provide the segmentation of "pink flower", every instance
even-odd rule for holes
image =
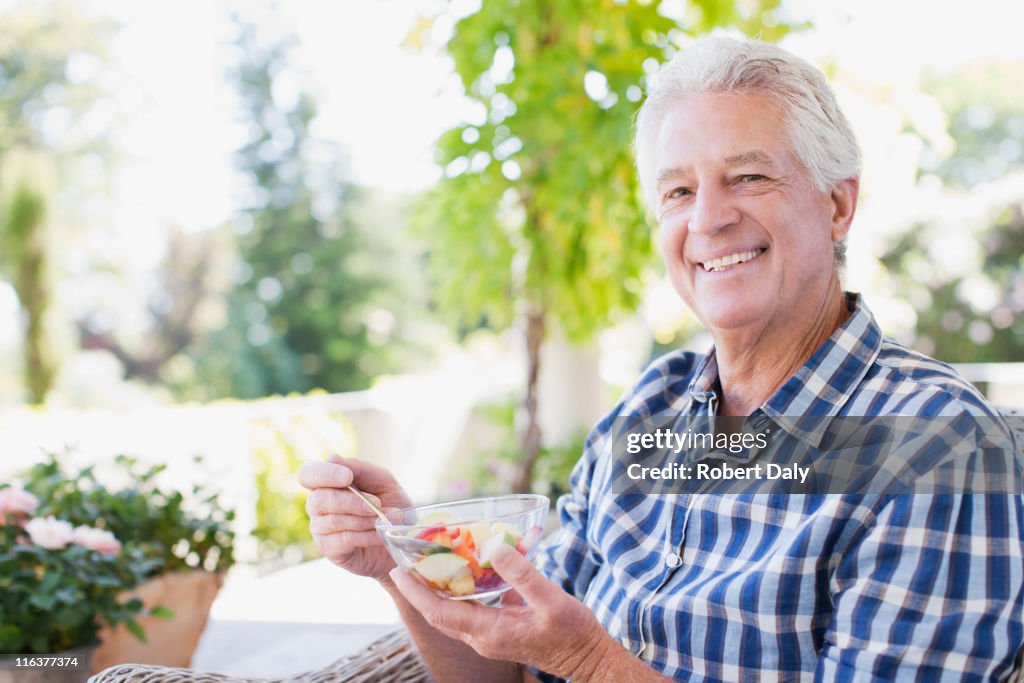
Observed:
[[[38,505],[38,499],[32,494],[22,489],[9,487],[9,488],[0,489],[0,521],[8,514],[30,514],[34,512]]]
[[[108,555],[118,555],[121,549],[121,544],[111,532],[86,526],[79,526],[73,530],[73,542],[78,545]]]
[[[58,520],[51,516],[44,518],[34,518],[25,525],[25,530],[29,535],[33,543],[41,547],[53,550],[61,549],[67,546],[72,540],[73,533],[71,524],[65,521]]]

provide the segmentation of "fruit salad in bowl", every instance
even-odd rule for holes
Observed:
[[[397,563],[443,597],[459,600],[471,599],[489,601],[509,589],[509,585],[495,572],[491,560],[496,550],[503,545],[510,546],[531,560],[540,539],[549,508],[549,499],[540,495],[523,494],[464,500],[408,508],[399,512],[400,521],[389,526],[379,521],[376,526],[388,550]]]

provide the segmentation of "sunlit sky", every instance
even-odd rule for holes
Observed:
[[[232,34],[228,13],[237,8],[247,15],[268,16],[252,10],[262,3],[191,0],[168,3],[140,3],[129,0],[104,0],[94,3],[125,26],[112,49],[118,64],[132,75],[140,89],[124,103],[131,113],[119,140],[128,159],[117,182],[118,222],[139,236],[140,226],[157,222],[198,230],[220,223],[232,214],[237,186],[230,155],[241,139],[232,93],[224,75],[231,54],[224,46]],[[436,54],[415,54],[399,45],[418,15],[436,11],[438,0],[290,0],[277,5],[272,24],[299,37],[300,45],[293,56],[306,75],[301,84],[318,95],[320,111],[313,133],[342,144],[350,156],[350,174],[355,181],[385,189],[423,188],[437,178],[430,146],[441,131],[457,122],[466,109],[448,60]],[[783,5],[793,17],[812,17],[818,28],[787,40],[788,46],[812,61],[832,57],[847,70],[884,85],[913,77],[925,66],[951,68],[970,59],[985,56],[1023,57],[1024,49],[1018,30],[1024,23],[1024,2],[990,0],[963,2],[892,0],[794,0]],[[434,36],[443,39],[451,23],[441,22]]]

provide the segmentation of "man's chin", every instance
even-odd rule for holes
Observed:
[[[704,315],[701,317],[705,325],[713,335],[718,332],[726,333],[746,329],[756,326],[764,320],[766,311],[766,306],[754,306],[748,301],[738,305],[725,304],[721,305],[710,304],[702,307]]]

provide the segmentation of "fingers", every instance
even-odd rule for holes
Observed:
[[[511,547],[503,545],[492,554],[492,563],[497,573],[514,588],[517,593],[528,603],[536,605],[546,605],[565,593],[532,566],[530,561]]]
[[[344,488],[353,483],[353,471],[340,463],[338,456],[331,455],[328,462],[308,462],[303,464],[298,471],[298,481],[301,486],[310,490],[321,488]]]
[[[520,594],[513,588],[503,593],[500,598],[501,604],[506,607],[511,606],[523,606],[525,602]]]
[[[338,464],[351,471],[355,485],[365,492],[378,493],[382,494],[400,489],[398,483],[389,470],[358,458],[338,458]]]
[[[381,546],[380,536],[374,531],[341,531],[334,533],[314,536],[314,541],[318,551],[324,556],[333,560],[340,560],[345,558],[360,549]]]
[[[476,610],[487,609],[476,605],[472,605],[466,602],[443,599],[426,586],[418,581],[405,570],[400,568],[391,569],[390,575],[396,586],[409,602],[431,626],[454,638],[462,640],[483,629],[490,623],[489,619],[481,620]]]
[[[345,514],[320,514],[311,517],[309,527],[312,534],[317,535],[325,535],[343,531],[375,531],[376,515],[364,516]]]
[[[329,488],[318,488],[312,490],[308,495],[306,501],[306,511],[311,516],[326,514],[344,514],[371,517],[375,516],[374,512],[360,499],[352,492],[345,490]],[[380,500],[375,496],[366,494],[376,505],[381,506]]]
[[[410,503],[407,496],[391,473],[386,469],[357,458],[344,458],[332,453],[325,461],[304,463],[297,473],[298,483],[310,491],[327,488],[334,489],[342,489],[353,484],[372,497],[379,508],[381,498],[387,499],[390,506],[407,507]]]

